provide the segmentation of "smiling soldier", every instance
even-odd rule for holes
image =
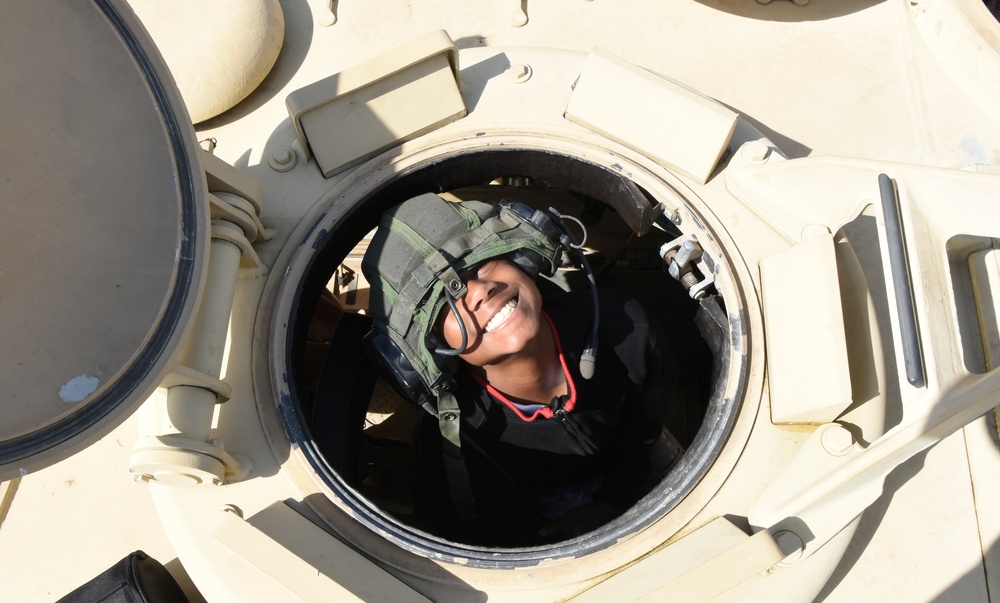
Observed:
[[[662,426],[677,376],[676,362],[640,303],[629,295],[613,292],[561,292],[543,298],[535,279],[539,273],[552,276],[574,244],[559,213],[537,211],[507,200],[496,206],[474,201],[453,203],[427,193],[386,211],[364,257],[363,270],[371,286],[372,348],[380,350],[380,364],[396,375],[397,388],[438,416],[424,432],[417,516],[437,533],[493,546],[528,545],[583,534],[618,516],[643,495],[666,467],[651,467],[649,452],[654,443],[667,447],[673,460],[681,449]]]

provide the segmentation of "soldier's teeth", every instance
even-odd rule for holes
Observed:
[[[485,328],[485,332],[489,333],[504,323],[514,310],[517,304],[516,298],[508,301],[488,323]]]

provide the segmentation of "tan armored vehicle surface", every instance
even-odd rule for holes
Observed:
[[[8,7],[0,24],[0,126],[3,178],[0,415],[0,588],[3,601],[56,601],[137,549],[164,564],[191,601],[1000,601],[1000,459],[995,409],[1000,400],[1000,29],[989,4],[973,1],[514,0],[153,2],[32,0]],[[586,224],[584,250],[601,286],[639,296],[668,336],[692,388],[663,423],[685,450],[625,513],[583,533],[510,544],[444,536],[420,520],[422,410],[399,396],[366,356],[368,285],[359,264],[383,210],[428,191],[450,200],[514,198],[535,208],[554,207]],[[580,289],[581,271],[565,268],[543,286]]]

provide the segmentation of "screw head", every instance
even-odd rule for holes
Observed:
[[[778,564],[784,566],[793,565],[802,557],[803,551],[803,541],[798,535],[790,531],[783,530],[774,534],[774,539],[785,558]]]
[[[849,453],[854,447],[854,440],[852,434],[845,428],[836,424],[831,424],[825,428],[821,436],[821,442],[825,450],[832,455],[837,456],[843,456]]]
[[[532,70],[530,66],[525,63],[511,63],[511,64],[505,72],[505,75],[508,81],[512,83],[523,83],[529,80],[532,74]]]
[[[770,153],[770,149],[767,144],[760,140],[754,140],[743,144],[740,150],[740,155],[746,162],[754,164],[764,163],[768,158]]]
[[[279,172],[286,172],[292,169],[297,164],[297,156],[294,150],[284,146],[274,149],[269,157],[268,162],[271,168]]]

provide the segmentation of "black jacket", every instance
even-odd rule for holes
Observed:
[[[639,490],[648,470],[648,447],[660,433],[669,390],[678,374],[673,354],[663,346],[658,327],[635,298],[616,292],[601,292],[599,340],[595,374],[589,381],[580,376],[579,362],[593,318],[589,294],[573,292],[546,297],[542,308],[551,320],[576,392],[575,406],[565,413],[566,396],[551,405],[554,410],[527,421],[518,412],[487,391],[467,370],[459,369],[457,397],[462,411],[462,447],[481,515],[491,518],[491,525],[506,536],[518,530],[496,517],[505,517],[518,526],[528,527],[537,511],[538,499],[558,489],[571,489],[583,483],[600,483],[595,498],[624,510],[645,493]],[[438,448],[440,437],[435,426],[425,431],[429,449]]]

